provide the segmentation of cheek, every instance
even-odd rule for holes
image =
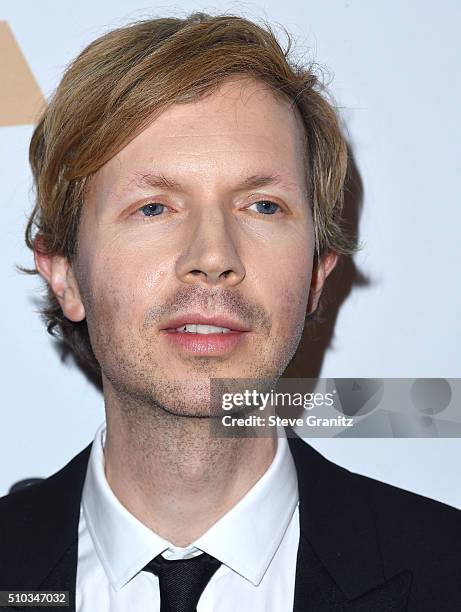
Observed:
[[[87,279],[88,287],[86,294],[88,324],[93,327],[98,325],[115,331],[131,329],[140,332],[142,327],[143,314],[161,294],[167,272],[166,265],[156,261],[151,257],[143,257],[138,254],[128,254],[115,249],[113,253],[103,252],[89,262]]]
[[[277,336],[284,339],[298,335],[300,329],[304,327],[308,301],[308,296],[309,276],[306,272],[302,277],[300,276],[297,283],[281,285],[276,295],[273,296],[274,310],[273,314],[274,326]]]
[[[277,264],[273,266],[272,274],[265,281],[264,302],[270,311],[272,329],[266,343],[266,356],[271,370],[275,370],[281,375],[295,353],[301,340],[304,328],[310,287],[312,258],[305,247],[297,252],[293,250],[289,255],[278,259]]]
[[[280,332],[281,328],[287,331],[291,330],[296,326],[300,319],[304,319],[306,311],[312,274],[312,254],[305,243],[296,248],[292,248],[276,258],[264,273],[264,281],[265,293],[264,300],[270,310],[273,321]]]

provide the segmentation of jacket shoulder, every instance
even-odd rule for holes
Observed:
[[[25,516],[32,507],[35,513],[39,506],[45,504],[49,507],[54,502],[59,503],[60,499],[70,493],[69,486],[70,482],[74,482],[78,489],[80,484],[84,484],[81,477],[85,475],[91,444],[73,458],[63,467],[53,474],[45,479],[8,494],[4,496],[0,497],[0,525],[7,528],[11,523],[5,523],[8,519],[15,520],[21,519],[21,515]],[[66,486],[66,490],[62,489]]]
[[[461,510],[444,503],[404,489],[361,475],[351,473],[364,489],[372,507],[381,556],[385,573],[389,576],[408,568],[413,572],[413,583],[410,601],[421,610],[421,601],[429,610],[456,610],[461,604]],[[441,607],[442,600],[445,607]]]
[[[414,533],[419,536],[419,540],[434,534],[441,538],[443,533],[451,533],[452,528],[461,529],[461,510],[448,504],[376,479],[353,472],[348,472],[366,492],[371,501],[377,519],[386,522],[396,533],[402,530],[408,533]]]
[[[361,501],[365,499],[371,504],[377,518],[387,523],[391,523],[393,530],[422,526],[428,523],[433,526],[433,530],[442,532],[461,525],[461,510],[445,503],[376,479],[352,471],[330,460],[312,447],[308,442],[297,437],[289,440],[291,449],[298,469],[298,478],[307,482],[307,488],[320,482],[325,483],[321,490],[332,493],[332,498],[336,497],[333,490],[340,495],[343,502],[349,501],[349,505],[356,507],[357,500],[350,496],[359,496]],[[316,478],[309,477],[305,479],[308,471],[316,473]]]
[[[323,558],[338,575],[348,575],[343,584],[346,588],[350,580],[350,571],[367,572],[367,567],[373,567],[385,577],[389,578],[407,570],[413,576],[408,610],[461,610],[461,510],[444,503],[349,470],[327,459],[300,437],[289,440],[297,471],[300,497],[304,510],[300,517],[308,540],[313,543],[315,549],[322,552]]]
[[[91,447],[91,443],[57,472],[43,481],[28,486],[0,498],[0,590],[35,589],[77,538],[81,496]]]

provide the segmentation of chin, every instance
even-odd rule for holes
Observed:
[[[188,418],[199,418],[204,419],[217,418],[222,416],[222,409],[219,410],[209,407],[187,407],[189,408],[174,406],[168,406],[162,405],[162,409],[169,414],[174,416]]]
[[[210,399],[210,384],[209,379],[204,383],[185,383],[178,385],[169,385],[161,390],[157,388],[153,402],[162,410],[168,414],[183,417],[199,417],[204,418],[216,416],[222,414],[222,409],[220,405],[213,406],[213,402]]]

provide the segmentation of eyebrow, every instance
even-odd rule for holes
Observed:
[[[148,187],[175,190],[180,191],[185,189],[180,181],[167,176],[161,173],[147,172],[135,172],[133,182],[141,188]],[[235,188],[235,190],[245,190],[258,188],[269,185],[274,185],[282,183],[282,178],[277,174],[254,174],[243,179]]]

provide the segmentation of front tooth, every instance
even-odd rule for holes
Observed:
[[[208,325],[203,325],[187,324],[176,330],[179,331],[183,331],[191,333],[207,334],[216,333],[227,333],[231,331],[230,329],[226,328]]]
[[[230,329],[216,326],[208,325],[196,325],[196,333],[206,334],[217,333],[225,333],[230,332]]]

